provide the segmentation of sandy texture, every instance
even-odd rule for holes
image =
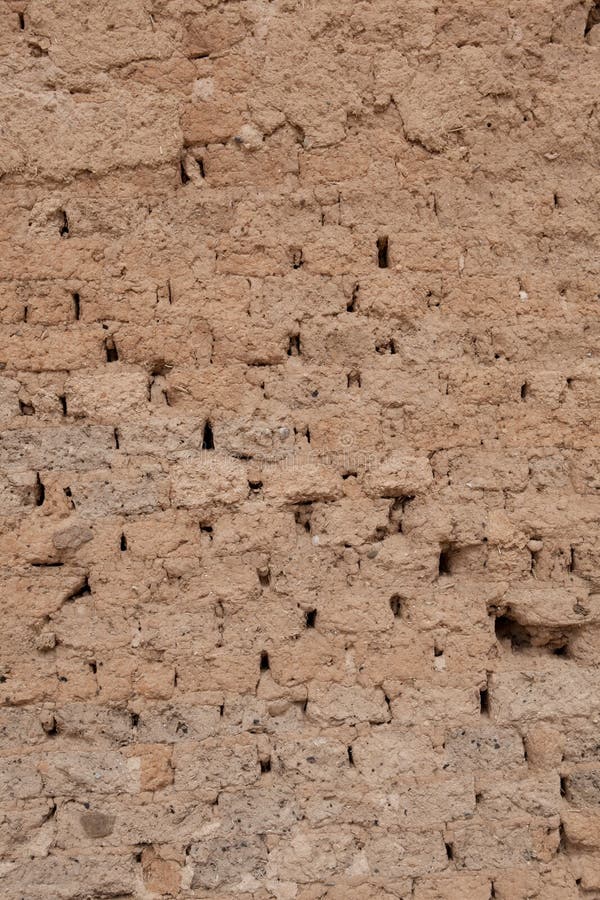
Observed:
[[[0,894],[3,900],[80,900],[169,897],[220,900],[591,900],[600,896],[600,501],[599,391],[600,319],[599,191],[600,11],[590,0],[407,0],[118,0],[3,0],[0,4],[0,477],[2,637],[0,644]]]

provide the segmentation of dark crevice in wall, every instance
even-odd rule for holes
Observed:
[[[559,656],[568,656],[568,635],[556,628],[528,626],[521,624],[512,616],[509,606],[503,613],[495,618],[494,624],[496,637],[498,641],[510,644],[510,648],[515,652],[532,651],[539,653],[549,653]]]
[[[114,339],[111,337],[107,337],[104,342],[105,351],[106,357],[106,361],[109,363],[115,362],[119,360],[119,356],[117,348]]]
[[[45,498],[45,487],[38,472],[36,478],[36,483],[34,489],[34,497],[36,506],[42,506],[44,502]]]
[[[402,599],[400,595],[396,594],[391,597],[389,602],[391,610],[395,618],[402,618]]]
[[[600,23],[600,2],[594,2],[591,7],[588,14],[584,30],[584,37],[587,37],[593,28]]]
[[[305,617],[305,622],[306,628],[315,628],[317,613],[317,609],[311,609],[306,612]]]
[[[205,423],[203,432],[202,449],[205,450],[214,450],[215,448],[213,431],[211,423],[207,420]]]
[[[389,268],[389,241],[388,236],[380,236],[377,240],[377,262],[379,268]]]
[[[59,221],[60,219],[59,230],[60,236],[67,239],[70,235],[70,231],[69,222],[67,214],[65,210],[61,210],[59,213]]]

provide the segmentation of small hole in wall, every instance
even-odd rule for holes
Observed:
[[[561,820],[558,831],[559,835],[559,843],[558,852],[562,853],[566,852],[567,848],[567,840],[564,825]]]
[[[59,232],[61,237],[68,238],[70,233],[68,217],[66,211],[61,210],[59,214],[60,220]]]
[[[42,506],[44,502],[45,498],[45,487],[40,478],[39,472],[37,473],[36,482],[34,489],[34,497],[36,506]]]
[[[395,618],[402,618],[402,598],[397,593],[391,597],[389,602],[391,610]]]
[[[567,565],[567,569],[570,574],[575,571],[576,562],[575,553],[575,548],[571,545],[570,550],[569,557]]]
[[[55,817],[57,810],[57,804],[55,803],[54,802],[44,817],[44,821],[47,821]]]
[[[311,533],[311,519],[312,507],[310,503],[302,505],[294,511],[294,516],[296,524],[307,533]]]
[[[521,400],[525,400],[527,396],[528,390],[528,386],[526,382],[521,385],[520,394]]]
[[[215,450],[213,430],[211,423],[207,420],[204,426],[202,446],[202,450]]]
[[[81,305],[81,300],[80,295],[77,291],[72,294],[73,307],[74,315],[74,320],[77,321],[80,319]]]
[[[116,451],[120,449],[120,438],[119,431],[117,427],[115,427],[113,431],[113,437]]]
[[[586,37],[589,33],[596,25],[600,23],[600,2],[594,2],[591,7],[586,21],[584,32],[584,37]]]
[[[48,736],[53,737],[58,734],[58,726],[56,720],[54,716],[52,716],[49,721],[42,726],[44,731]],[[63,677],[59,677],[59,681],[64,682],[68,680]]]
[[[480,711],[481,715],[488,716],[489,714],[489,693],[487,687],[479,690],[480,706]]]
[[[90,669],[93,674],[97,674],[97,665],[96,661],[90,661],[88,664]]]
[[[263,486],[263,481],[248,481],[249,489],[250,487],[251,492],[255,493],[259,493]]]
[[[109,363],[113,362],[118,361],[119,357],[117,348],[113,338],[111,337],[107,337],[104,342],[106,357],[106,361]]]
[[[297,356],[301,355],[301,351],[300,334],[293,334],[289,338],[287,353],[288,356]]]
[[[24,13],[19,11],[18,15],[19,29],[24,31],[25,27],[25,20]]]
[[[306,612],[305,617],[305,622],[306,628],[315,628],[317,613],[317,609],[311,609]]]
[[[517,641],[518,636],[516,633],[517,627],[512,619],[506,615],[496,616],[494,622],[494,626],[496,639],[500,641],[510,639],[511,643],[512,644]]]
[[[179,168],[180,178],[182,185],[187,184],[190,180],[185,168],[185,164],[183,159],[181,159],[179,164]]]
[[[560,776],[560,794],[563,798],[567,796],[567,780],[565,776]]]
[[[260,657],[260,671],[266,671],[270,669],[270,665],[269,656],[266,651],[262,651]]]
[[[171,371],[174,367],[173,365],[168,363],[162,358],[158,358],[151,364],[150,371],[151,376],[155,377],[160,376],[164,377],[168,376]]]
[[[268,759],[260,761],[260,766],[261,774],[263,774],[267,773],[271,771],[271,760],[269,757]]]
[[[377,240],[377,259],[379,268],[388,268],[389,264],[389,241],[388,236],[380,236]]]
[[[28,45],[29,51],[32,57],[36,58],[40,58],[44,56],[48,56],[48,50],[44,48],[39,44],[33,41],[27,43]],[[51,88],[54,89],[54,87]]]
[[[21,415],[30,416],[34,416],[35,410],[32,404],[24,402],[19,399],[19,406]]]
[[[67,399],[65,394],[59,396],[59,400],[61,407],[63,417],[67,415]]]
[[[564,635],[554,633],[547,637],[539,633],[535,626],[528,628],[522,625],[511,617],[511,611],[509,607],[504,614],[495,618],[495,636],[498,641],[509,643],[512,652],[529,651],[533,646],[539,653],[548,652],[558,656],[568,657],[569,651],[568,642]]]
[[[199,523],[199,527],[201,534],[207,534],[208,539],[212,541],[213,537],[213,528],[211,525]]]
[[[354,388],[361,388],[361,376],[360,372],[355,372],[347,373],[347,386],[349,389]]]
[[[91,590],[87,576],[85,576],[83,580],[78,587],[75,588],[65,599],[66,602],[73,602],[76,600],[86,596],[91,595]]]
[[[395,343],[393,339],[389,339],[389,340],[377,343],[375,348],[377,353],[382,354],[391,353],[389,354],[395,355],[397,351]]]
[[[271,582],[271,578],[270,571],[267,567],[263,569],[258,569],[257,572],[259,583],[264,587],[268,587]]]
[[[438,645],[434,645],[434,657],[440,657],[443,655],[444,651]]]
[[[452,861],[454,858],[454,853],[453,844],[451,843],[445,843],[445,847],[447,858],[448,860]]]
[[[292,267],[295,269],[299,269],[303,264],[303,251],[300,249],[294,249],[292,252]]]
[[[201,157],[197,159],[197,163],[200,174],[202,178],[206,178],[205,171],[204,161],[202,157]]]
[[[347,752],[349,764],[352,767],[354,767],[353,750],[351,745],[350,744],[347,748]]]
[[[439,555],[438,572],[440,576],[447,575],[451,575],[451,556],[449,548],[442,548]]]
[[[121,552],[123,552],[127,551],[128,547],[126,535],[123,532],[120,537],[120,548]]]
[[[351,299],[348,303],[346,308],[348,312],[356,312],[356,306],[359,290],[359,284],[357,283],[354,287],[352,291]]]
[[[388,513],[389,526],[388,531],[397,530],[398,533],[403,533],[404,529],[403,524],[403,519],[407,506],[415,499],[414,495],[406,495],[394,499]]]

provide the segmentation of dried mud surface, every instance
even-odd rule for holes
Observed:
[[[599,193],[600,7],[589,0],[448,1],[220,0],[4,0],[0,4],[0,534],[2,617],[0,664],[0,894],[4,900],[75,900],[173,897],[218,900],[574,900],[600,898],[600,702]]]

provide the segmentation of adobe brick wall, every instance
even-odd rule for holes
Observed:
[[[219,900],[571,900],[600,897],[600,565],[599,297],[600,11],[590,1],[560,0],[369,0],[4,0],[0,4],[0,477],[2,634],[0,660],[0,896],[5,900],[174,897]]]

